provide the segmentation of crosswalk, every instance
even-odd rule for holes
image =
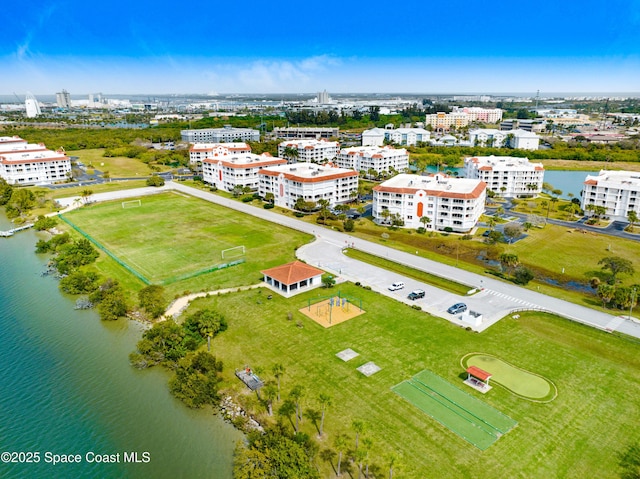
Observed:
[[[489,294],[501,299],[509,301],[517,304],[524,308],[540,308],[540,305],[535,304],[506,294],[491,290],[485,290],[484,291]]]

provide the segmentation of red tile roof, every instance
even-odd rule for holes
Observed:
[[[261,271],[264,275],[268,276],[278,281],[283,284],[289,285],[323,274],[324,271],[299,261],[294,261],[294,262],[272,268],[267,270]]]
[[[485,381],[491,377],[492,377],[492,374],[481,369],[475,366],[471,366],[467,368],[466,372],[479,379],[483,381]]]

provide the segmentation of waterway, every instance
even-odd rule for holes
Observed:
[[[597,172],[587,171],[561,170],[546,170],[544,176],[544,181],[552,185],[554,189],[560,190],[564,193],[559,197],[566,199],[574,197],[579,199],[587,175],[597,175]],[[457,173],[462,177],[464,174],[464,168],[447,168],[439,171],[449,171],[453,174]],[[428,166],[426,171],[432,173],[437,171],[436,166]]]
[[[168,373],[160,369],[137,371],[129,365],[128,358],[141,334],[141,327],[132,321],[102,322],[94,311],[73,310],[74,299],[60,294],[55,278],[40,276],[47,259],[33,252],[39,234],[28,229],[10,238],[0,238],[0,403],[0,452],[40,453],[39,463],[14,463],[0,462],[0,477],[5,478],[158,478],[205,478],[226,479],[232,477],[232,452],[241,434],[209,411],[191,411],[170,395],[167,385]],[[47,454],[80,455],[80,463],[54,465],[47,461]],[[115,463],[91,463],[91,454],[110,455]],[[0,216],[0,230],[8,230],[12,225]],[[139,463],[125,461],[124,452],[132,459],[137,452]],[[15,457],[18,461],[25,460],[28,456]]]

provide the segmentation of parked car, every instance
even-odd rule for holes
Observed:
[[[420,299],[425,297],[425,291],[423,290],[418,289],[413,291],[408,295],[408,299],[415,300]]]
[[[456,314],[464,312],[467,310],[467,305],[463,303],[457,303],[453,305],[446,311],[451,314]]]
[[[391,291],[394,291],[399,290],[404,288],[405,286],[404,282],[394,282],[394,283],[390,285],[388,289]]]

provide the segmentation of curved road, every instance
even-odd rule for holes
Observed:
[[[455,323],[461,324],[459,320],[445,312],[448,307],[457,302],[466,302],[470,309],[483,314],[483,323],[474,329],[481,331],[511,312],[526,309],[542,309],[572,320],[606,331],[618,331],[640,339],[640,323],[625,316],[615,316],[503,282],[401,251],[322,227],[316,226],[288,216],[229,199],[176,182],[168,182],[162,187],[151,187],[91,195],[90,201],[103,201],[152,194],[166,191],[175,190],[300,231],[315,235],[316,241],[297,250],[298,257],[308,263],[335,274],[341,280],[347,280],[371,286],[373,290],[407,303],[420,305],[424,310]],[[348,246],[467,285],[472,289],[482,290],[471,296],[458,296],[347,257],[340,252]],[[407,293],[416,288],[424,289],[427,293],[425,298],[415,303],[406,299]],[[406,289],[394,292],[388,291],[387,286],[397,280],[405,281]],[[75,197],[58,201],[66,205],[74,205]]]

